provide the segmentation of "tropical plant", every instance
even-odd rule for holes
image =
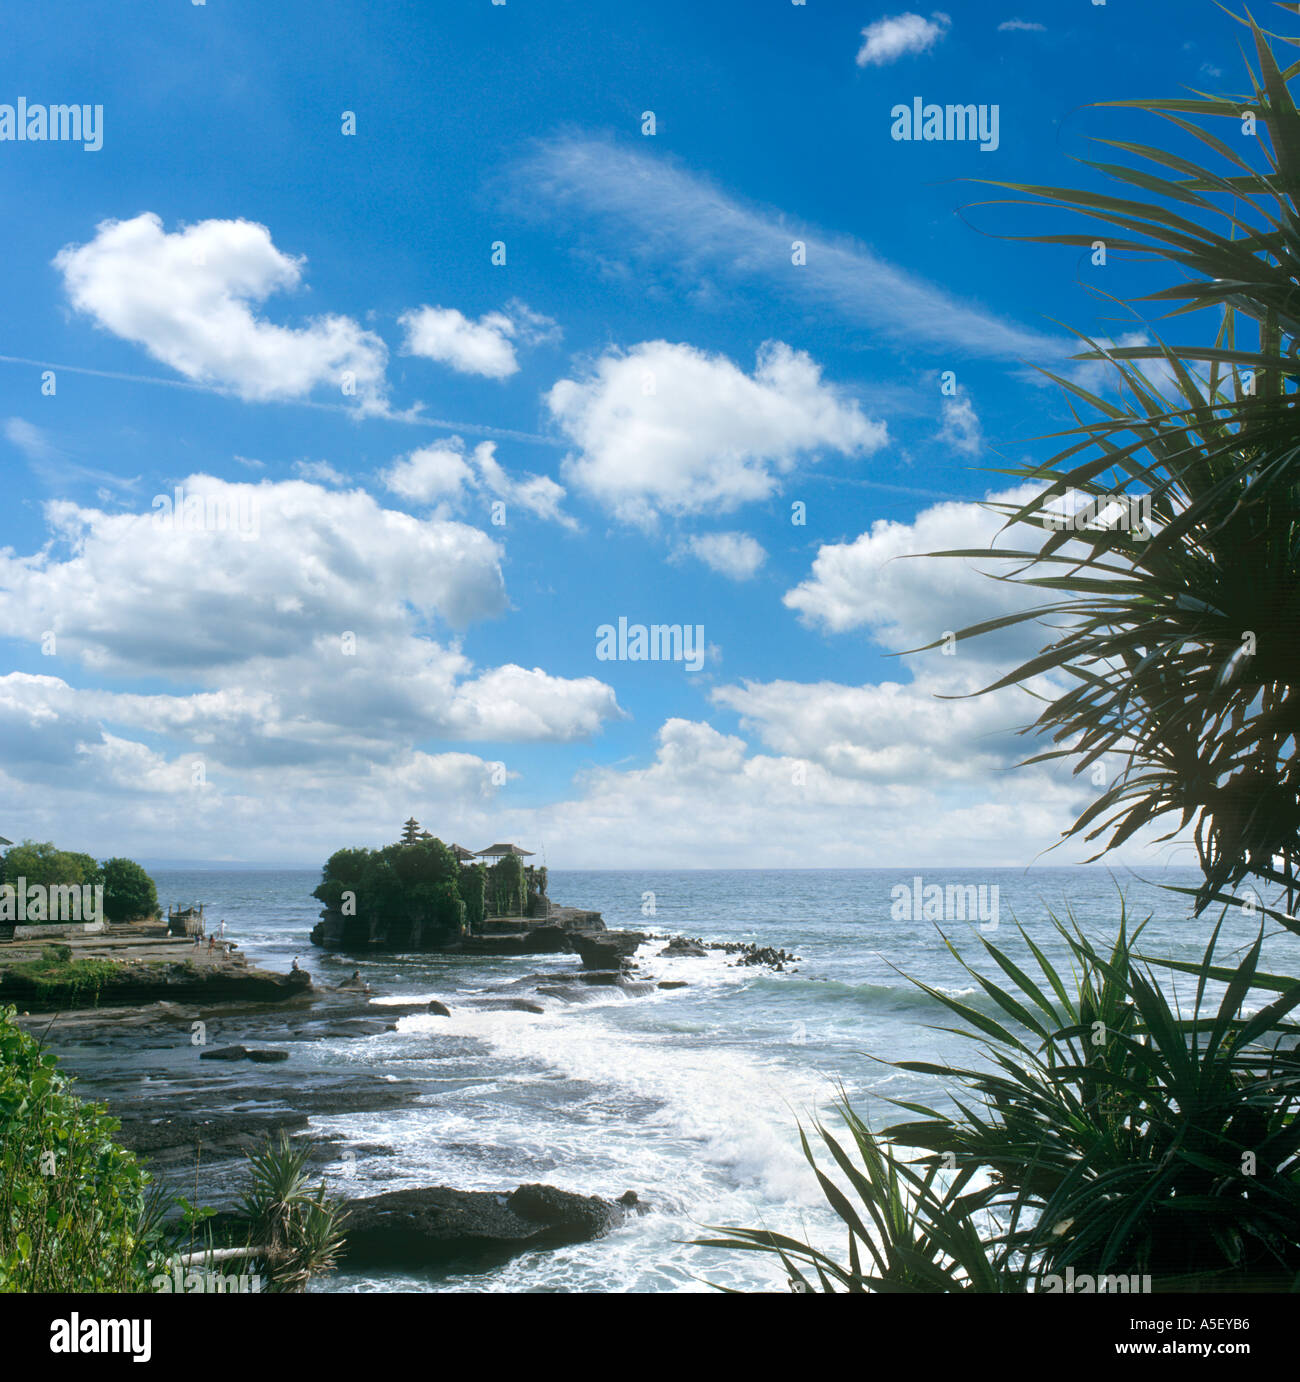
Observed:
[[[958,1167],[983,1169],[992,1180],[991,1208],[1010,1195],[1018,1218],[1033,1207],[1030,1225],[1008,1234],[1007,1245],[1040,1273],[1149,1274],[1166,1290],[1189,1278],[1203,1285],[1235,1277],[1289,1287],[1300,1278],[1300,1055],[1279,1045],[1279,1036],[1300,1031],[1288,1018],[1300,1001],[1300,983],[1258,971],[1263,929],[1235,968],[1214,965],[1221,920],[1198,967],[1135,956],[1123,916],[1110,954],[1099,952],[1074,922],[1052,921],[1074,975],[1072,986],[1021,927],[1033,964],[1023,967],[981,935],[983,950],[1011,983],[994,983],[947,946],[996,1011],[997,1017],[927,984],[918,986],[960,1018],[960,1033],[981,1045],[986,1069],[957,1069],[916,1061],[897,1062],[899,1069],[953,1078],[979,1101],[957,1096],[955,1115],[899,1100],[899,1106],[924,1117],[888,1126],[885,1136],[927,1152],[921,1164],[937,1165],[951,1152]],[[1153,974],[1153,968],[1180,968],[1198,977],[1190,1014],[1183,1015]],[[1217,976],[1226,985],[1216,1010],[1206,1015],[1206,985]],[[1248,998],[1261,993],[1269,997],[1252,1016],[1242,1015]]]
[[[810,1243],[768,1230],[728,1226],[711,1230],[726,1236],[694,1240],[696,1246],[761,1252],[779,1257],[792,1291],[909,1293],[948,1292],[1018,1293],[1025,1289],[1024,1273],[1010,1261],[1004,1238],[988,1235],[977,1197],[964,1193],[975,1172],[968,1166],[952,1177],[941,1177],[938,1167],[918,1168],[909,1164],[889,1142],[873,1133],[844,1097],[836,1109],[847,1128],[856,1159],[821,1121],[813,1123],[818,1135],[848,1184],[847,1192],[822,1169],[801,1125],[801,1147],[827,1201],[848,1231],[847,1261],[838,1261]]]
[[[985,1059],[978,1070],[918,1061],[893,1062],[897,1069],[956,1081],[951,1114],[908,1100],[887,1101],[915,1116],[872,1133],[846,1103],[840,1108],[860,1157],[860,1168],[819,1123],[818,1131],[850,1187],[846,1192],[817,1167],[802,1129],[801,1142],[828,1203],[850,1231],[847,1262],[779,1233],[733,1227],[699,1244],[776,1254],[795,1289],[898,1291],[1020,1291],[1069,1269],[1095,1277],[1150,1276],[1155,1289],[1300,1288],[1300,1054],[1278,1046],[1278,1036],[1300,1031],[1287,1017],[1300,1002],[1300,983],[1258,971],[1261,936],[1236,968],[1213,964],[1218,926],[1200,965],[1135,956],[1124,918],[1110,953],[1099,952],[1072,919],[1052,922],[1074,973],[1070,981],[1023,929],[1019,931],[1033,961],[1023,966],[981,935],[979,943],[1009,983],[997,983],[968,963],[945,937],[949,950],[997,1014],[913,980],[961,1023],[947,1030],[977,1043]],[[1180,969],[1198,976],[1192,1012],[1184,1018],[1152,974],[1152,966]],[[1203,1016],[1208,982],[1226,985],[1216,1012]],[[1249,1018],[1241,1010],[1253,992],[1272,998]]]
[[[333,1269],[345,1245],[341,1227],[345,1214],[340,1205],[328,1198],[323,1182],[314,1192],[308,1185],[306,1167],[312,1150],[308,1144],[294,1147],[284,1132],[249,1157],[252,1185],[238,1209],[248,1226],[249,1257],[268,1280],[272,1291],[302,1292],[312,1277]]]
[[[1083,216],[1082,232],[1019,238],[1144,257],[1174,273],[1138,303],[1169,305],[1181,328],[1215,314],[1214,329],[1192,344],[1086,342],[1077,359],[1109,370],[1113,397],[1057,373],[1077,424],[1056,436],[1062,448],[1050,461],[1010,468],[1031,497],[1001,506],[1003,537],[993,546],[930,555],[999,560],[997,577],[1043,593],[1043,602],[964,629],[958,638],[978,638],[1030,620],[1044,624],[1048,646],[983,691],[1031,684],[1044,709],[1027,730],[1052,745],[1027,761],[1070,760],[1077,775],[1110,756],[1125,764],[1065,834],[1100,842],[1098,857],[1156,822],[1193,830],[1204,882],[1192,891],[1197,914],[1253,876],[1286,889],[1286,904],[1248,909],[1294,931],[1300,837],[1300,416],[1300,115],[1289,89],[1300,64],[1281,66],[1267,33],[1247,17],[1256,62],[1245,93],[1109,103],[1166,120],[1179,149],[1105,140],[1124,159],[1087,165],[1123,187],[1119,193],[1000,182],[1036,206]],[[997,1016],[922,984],[981,1046],[985,1069],[901,1061],[900,1068],[956,1082],[953,1114],[904,1101],[911,1118],[872,1134],[859,1122],[854,1139],[878,1171],[849,1178],[863,1212],[823,1177],[823,1193],[852,1234],[850,1261],[836,1265],[770,1233],[731,1229],[726,1243],[813,1264],[823,1289],[868,1282],[858,1263],[874,1237],[874,1289],[919,1289],[946,1276],[958,1290],[979,1279],[979,1258],[953,1251],[972,1222],[981,1225],[989,1261],[1021,1281],[1064,1270],[1151,1275],[1162,1289],[1212,1285],[1300,1286],[1300,1054],[1279,1044],[1294,1033],[1300,982],[1258,971],[1264,928],[1239,965],[1214,964],[1217,927],[1200,964],[1135,956],[1122,912],[1114,949],[1100,954],[1077,927],[1052,920],[1076,977],[1072,988],[1023,930],[1036,978],[1003,950],[983,942],[1009,986],[965,966]],[[1154,976],[1157,969],[1196,975],[1195,1003],[1185,1017]],[[1204,1011],[1209,983],[1225,985],[1217,1011]],[[951,1247],[915,1227],[940,1219]],[[900,1220],[895,1188],[905,1183],[911,1198]],[[1227,140],[1206,127],[1215,119],[1232,122]],[[951,1198],[941,1167],[966,1189]]]
[[[1016,237],[1091,249],[1108,225],[1107,252],[1140,255],[1175,270],[1179,279],[1137,301],[1174,304],[1171,317],[1211,311],[1220,319],[1210,344],[1089,345],[1078,358],[1109,366],[1118,402],[1089,391],[1076,380],[1048,372],[1069,397],[1078,425],[1056,436],[1065,448],[1048,461],[1007,471],[1039,489],[1024,504],[1000,506],[1009,532],[1022,540],[1031,525],[1076,504],[1105,510],[1112,495],[1150,502],[1151,526],[1099,521],[1083,526],[1052,524],[1039,541],[934,555],[1009,558],[1015,569],[997,577],[1048,592],[1048,602],[964,629],[958,638],[976,637],[1031,619],[1057,625],[1061,636],[985,691],[1056,673],[1068,682],[1027,730],[1055,744],[1027,761],[1070,758],[1079,774],[1108,754],[1126,765],[1066,832],[1115,847],[1152,821],[1175,816],[1171,834],[1191,824],[1205,879],[1195,898],[1198,912],[1251,874],[1286,887],[1290,909],[1300,852],[1300,642],[1300,424],[1296,384],[1300,343],[1300,116],[1288,87],[1300,64],[1280,68],[1264,31],[1247,19],[1259,65],[1243,94],[1107,103],[1156,115],[1210,152],[1212,167],[1152,144],[1102,140],[1128,160],[1086,165],[1124,186],[1122,195],[1012,183],[995,184],[1087,218],[1084,232]],[[1231,144],[1204,127],[1214,119],[1232,122]]]

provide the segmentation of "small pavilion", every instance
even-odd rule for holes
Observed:
[[[534,857],[534,852],[525,850],[513,843],[497,843],[482,851],[478,851],[476,856],[494,863],[506,857],[512,856],[523,857]]]

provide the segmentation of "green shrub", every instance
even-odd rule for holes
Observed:
[[[79,1000],[89,993],[97,993],[120,969],[116,961],[90,958],[72,960],[72,948],[65,946],[43,946],[41,959],[8,966],[4,972],[12,985],[29,990],[34,1002],[51,1003],[60,999]]]
[[[101,866],[104,889],[104,915],[111,922],[120,922],[155,916],[159,911],[156,885],[141,865],[132,860],[123,858],[110,858]]]
[[[1012,1263],[1007,1241],[981,1232],[979,1201],[965,1193],[974,1173],[968,1168],[946,1181],[935,1168],[917,1169],[883,1138],[873,1133],[844,1099],[837,1109],[849,1132],[856,1159],[822,1122],[815,1129],[849,1186],[847,1193],[820,1167],[802,1127],[800,1137],[804,1156],[814,1171],[828,1203],[848,1229],[848,1259],[842,1263],[808,1243],[772,1231],[732,1227],[715,1229],[724,1237],[695,1240],[695,1246],[763,1252],[779,1257],[792,1290],[803,1292],[981,1293],[1019,1293],[1025,1290],[1025,1273]]]
[[[100,1107],[74,1097],[56,1059],[12,1023],[13,1008],[0,1010],[0,1292],[137,1292],[149,1290],[153,1275],[162,1268],[167,1248],[159,1224],[159,1207],[147,1174],[132,1155],[112,1141],[119,1124]]]

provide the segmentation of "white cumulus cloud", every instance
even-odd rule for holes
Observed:
[[[464,457],[463,444],[457,438],[420,448],[397,460],[380,474],[380,479],[389,491],[413,503],[427,503],[459,496],[464,486],[472,481],[473,475]]]
[[[727,357],[660,340],[603,355],[584,377],[557,381],[545,398],[553,417],[574,447],[562,466],[565,478],[619,518],[648,527],[662,513],[683,514],[734,510],[741,504],[767,498],[800,459],[825,451],[857,456],[877,449],[886,442],[886,425],[866,418],[857,402],[822,380],[820,368],[807,353],[770,341],[760,350],[754,374],[747,374]]]
[[[490,312],[473,322],[457,309],[438,306],[424,306],[406,313],[398,321],[406,330],[404,352],[446,364],[458,372],[500,379],[513,375],[519,368],[515,340],[528,344],[555,337],[554,322],[533,312],[520,302],[512,301],[505,312]]]
[[[885,17],[872,23],[862,31],[863,42],[856,59],[857,66],[879,66],[891,63],[906,55],[922,53],[930,49],[946,35],[951,25],[950,17],[942,12],[936,12],[928,19],[911,11],[895,16]]]
[[[693,535],[680,544],[679,553],[695,557],[720,574],[737,581],[747,580],[756,575],[766,559],[766,552],[760,543],[749,534],[734,532],[721,532]]]
[[[326,386],[342,398],[355,397],[364,409],[383,407],[387,350],[382,340],[349,317],[331,314],[313,317],[300,327],[285,327],[263,319],[253,309],[274,294],[301,286],[304,261],[277,249],[266,226],[244,220],[208,220],[168,233],[156,213],[144,213],[128,221],[104,220],[89,243],[64,247],[53,259],[72,305],[112,333],[141,347],[190,380],[232,390],[246,400],[298,399]]]
[[[1004,519],[976,502],[944,502],[925,509],[910,523],[881,520],[851,542],[824,544],[819,549],[808,578],[784,595],[784,605],[796,611],[806,624],[834,634],[865,628],[873,639],[891,651],[916,648],[981,621],[1045,603],[1045,593],[979,573],[1007,574],[1012,563],[962,558],[933,558],[923,555],[948,550],[988,548],[995,544],[1016,547],[1041,545],[1043,529],[1033,529],[1019,542],[1014,532],[998,538]],[[996,664],[1008,670],[1044,646],[1044,631],[1030,622],[977,639],[960,641],[957,656],[944,662]],[[988,496],[994,502],[1023,503],[1039,491],[1031,485]]]
[[[460,372],[501,379],[516,373],[519,367],[511,337],[513,329],[510,319],[500,313],[489,313],[474,322],[455,309],[425,306],[402,315],[398,322],[407,330],[404,352],[443,363]]]
[[[505,470],[496,459],[496,442],[482,442],[468,455],[462,438],[452,437],[399,458],[379,475],[388,490],[413,503],[430,504],[443,502],[453,508],[471,492],[492,497],[517,506],[536,517],[574,530],[579,524],[560,507],[567,491],[549,476],[528,474],[518,478]]]

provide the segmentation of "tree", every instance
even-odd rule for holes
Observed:
[[[1111,163],[1088,164],[1125,186],[1121,196],[1021,184],[998,184],[1087,218],[1085,233],[1021,237],[1091,249],[1108,223],[1107,250],[1151,257],[1178,278],[1139,301],[1174,302],[1173,316],[1210,311],[1220,319],[1211,344],[1116,347],[1093,344],[1078,359],[1106,362],[1122,395],[1117,404],[1056,375],[1080,423],[1060,436],[1066,448],[1048,462],[1010,470],[1042,488],[1023,506],[1002,506],[1008,533],[1019,539],[1054,511],[1081,501],[1104,511],[1114,495],[1150,502],[1151,525],[1098,521],[1086,526],[1051,524],[1042,539],[937,555],[1010,559],[1015,572],[1000,577],[1047,592],[1047,603],[963,630],[958,638],[976,637],[1031,619],[1053,624],[1061,635],[985,692],[1055,673],[1069,682],[1026,730],[1054,745],[1028,760],[1071,759],[1077,776],[1108,757],[1124,765],[1066,832],[1113,848],[1150,823],[1174,817],[1170,835],[1191,825],[1205,881],[1195,897],[1198,912],[1252,875],[1286,887],[1292,911],[1300,853],[1300,507],[1298,359],[1300,355],[1300,115],[1288,89],[1300,63],[1281,70],[1261,29],[1249,20],[1258,62],[1249,98],[1113,102],[1162,117],[1213,152],[1212,167],[1143,143],[1114,143],[1121,152],[1158,170]],[[1232,121],[1228,143],[1189,117]],[[1237,150],[1258,148],[1254,165]]]
[[[154,915],[159,911],[156,884],[139,863],[123,858],[112,858],[105,861],[102,867],[104,891],[104,913],[109,922],[121,922]]]
[[[462,930],[466,901],[460,887],[460,870],[449,848],[441,841],[431,837],[417,837],[411,844],[393,843],[378,851],[351,849],[336,850],[325,865],[323,877],[313,894],[331,910],[341,910],[345,893],[351,893],[356,915],[361,921],[397,920],[405,922],[432,923],[450,932]]]
[[[25,839],[21,844],[12,846],[4,856],[4,881],[15,884],[20,877],[29,885],[48,887],[60,885],[78,885],[95,882],[98,870],[94,860],[88,855],[67,853],[59,850],[52,842],[38,843]]]
[[[66,851],[64,857],[81,870],[81,884],[94,886],[103,883],[103,874],[101,866],[92,855]]]

